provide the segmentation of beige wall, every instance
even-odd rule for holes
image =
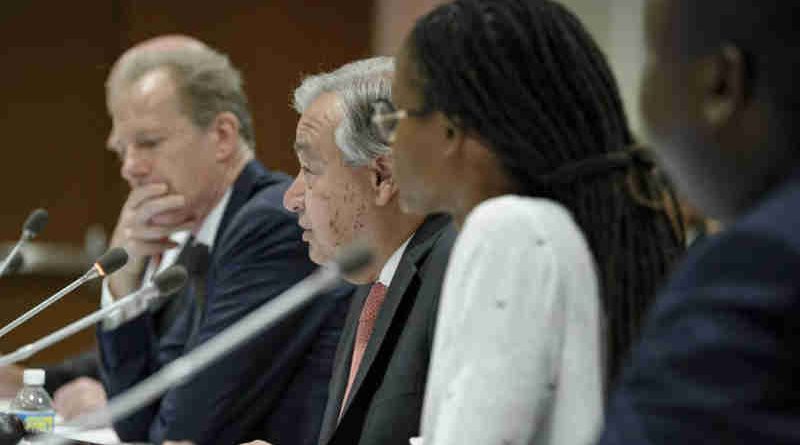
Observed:
[[[119,176],[119,162],[103,147],[111,125],[105,109],[103,82],[111,64],[129,45],[162,33],[184,33],[198,37],[226,53],[243,74],[254,115],[258,156],[268,167],[295,173],[298,167],[292,145],[298,115],[289,107],[289,95],[303,74],[331,68],[368,54],[373,0],[350,0],[343,2],[280,0],[261,2],[249,0],[226,0],[222,21],[220,4],[193,0],[151,1],[125,0],[88,0],[78,3],[28,0],[3,2],[0,11],[0,67],[0,83],[3,87],[3,117],[0,121],[4,152],[0,189],[4,191],[0,221],[0,243],[15,240],[29,211],[42,206],[50,212],[50,223],[36,241],[41,262],[24,252],[29,274],[0,279],[0,325],[4,325],[85,270],[86,264],[71,264],[74,271],[63,276],[63,266],[83,244],[87,226],[98,224],[110,233],[129,188]],[[98,288],[84,287],[0,340],[0,351],[11,351],[98,308]],[[34,357],[31,364],[53,362],[93,344],[94,330],[88,329]]]
[[[642,24],[642,16],[645,0],[559,0],[578,16],[588,29],[601,47],[606,53],[619,84],[630,123],[635,133],[640,134],[641,122],[638,111],[638,87],[644,55]]]
[[[430,11],[438,5],[447,2],[444,0],[375,0],[375,8],[376,14],[373,26],[372,47],[375,55],[394,55],[401,45],[404,38],[411,29],[416,19]]]
[[[607,55],[619,83],[631,125],[635,132],[639,133],[640,125],[637,98],[643,54],[641,22],[642,11],[645,0],[560,0],[579,16]],[[376,16],[373,28],[372,49],[377,54],[392,55],[400,45],[404,36],[410,29],[415,19],[446,0],[376,0]]]

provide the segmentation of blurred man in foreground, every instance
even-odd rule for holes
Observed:
[[[800,31],[795,22],[800,13],[799,2],[751,0],[649,0],[646,13],[647,65],[642,90],[642,112],[659,157],[678,187],[701,212],[721,220],[725,231],[695,248],[655,304],[641,342],[611,402],[608,423],[600,444],[679,444],[700,443],[749,444],[800,444],[800,385],[796,377],[800,364],[800,273],[800,158],[797,153],[800,142],[796,122],[800,91],[795,85],[800,62],[796,49],[800,42]]]

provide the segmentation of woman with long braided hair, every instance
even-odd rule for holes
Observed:
[[[442,211],[452,214],[461,231],[445,278],[423,416],[425,445],[459,443],[570,444],[590,441],[602,421],[603,385],[614,378],[638,333],[641,318],[674,260],[682,253],[682,235],[673,226],[662,204],[665,195],[645,151],[635,148],[615,81],[601,51],[575,16],[551,0],[458,0],[439,7],[418,21],[398,55],[392,102],[376,103],[373,121],[392,146],[401,203],[408,211],[426,213]]]

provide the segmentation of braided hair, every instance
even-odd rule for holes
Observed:
[[[615,378],[633,341],[637,338],[642,317],[671,266],[683,250],[682,236],[664,210],[665,192],[643,152],[631,149],[634,141],[625,116],[618,88],[604,56],[577,18],[560,4],[549,0],[457,0],[437,8],[417,22],[405,45],[412,72],[412,86],[419,91],[423,110],[438,110],[464,131],[480,139],[493,151],[519,194],[552,198],[568,208],[585,234],[599,269],[602,301],[608,321],[608,378]]]

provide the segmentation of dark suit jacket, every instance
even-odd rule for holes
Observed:
[[[45,388],[49,394],[54,394],[62,386],[79,377],[87,377],[95,379],[101,379],[99,365],[98,349],[96,347],[67,358],[60,363],[44,366],[46,373]],[[149,309],[153,314],[155,336],[160,339],[167,331],[186,308],[186,304],[191,300],[191,295],[186,295],[190,290],[190,285],[170,295],[162,297],[151,303]],[[181,261],[183,251],[178,257],[178,263],[184,264]]]
[[[434,216],[428,218],[417,230],[404,253],[389,287],[352,388],[349,402],[338,425],[338,419],[350,370],[350,365],[359,316],[370,286],[362,286],[356,293],[351,306],[336,356],[328,403],[323,422],[320,444],[378,445],[407,444],[409,437],[418,435],[422,405],[442,280],[456,233],[447,216]]]
[[[768,197],[747,215],[720,235],[708,239],[690,251],[691,255],[656,302],[640,343],[618,389],[612,399],[607,426],[600,444],[800,444],[800,267],[800,175],[796,175]]]
[[[353,287],[343,286],[331,292],[198,374],[188,383],[170,390],[158,401],[113,425],[123,441],[147,441],[159,444],[164,440],[190,440],[197,444],[233,444],[258,438],[284,444],[311,444],[316,441],[327,396],[326,385],[329,380],[336,347]],[[282,208],[282,195],[291,182],[288,176],[269,172],[255,161],[249,163],[235,183],[211,253],[204,318],[195,337],[189,338],[194,300],[188,293],[182,296],[184,309],[160,339],[156,335],[156,321],[151,313],[144,314],[111,331],[98,330],[104,379],[110,395],[114,396],[126,390],[174,359],[223,330],[308,275],[315,267],[309,260],[295,216]]]
[[[96,379],[100,379],[98,365],[97,349],[91,349],[67,358],[59,363],[45,366],[41,366],[46,372],[45,388],[51,396],[63,385],[79,377],[87,377]]]

